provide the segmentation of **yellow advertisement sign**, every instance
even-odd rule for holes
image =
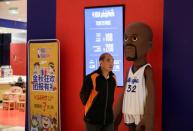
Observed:
[[[29,45],[29,88],[30,86],[29,93],[29,107],[30,131],[59,131],[60,127],[59,120],[59,44],[57,41],[53,42],[35,42],[31,41]]]

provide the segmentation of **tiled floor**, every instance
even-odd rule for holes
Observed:
[[[1,126],[0,124],[0,131],[25,131],[25,128],[23,127],[17,127],[5,126]]]
[[[17,110],[13,110],[7,111],[9,110],[4,110],[0,109],[0,131],[24,131],[25,121],[25,112],[22,112]]]
[[[25,112],[21,112],[17,110],[11,110],[7,111],[9,110],[4,110],[0,109],[0,125],[4,125],[19,126],[24,126],[25,124]]]

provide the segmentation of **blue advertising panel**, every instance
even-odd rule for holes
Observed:
[[[117,79],[117,85],[119,86],[123,86],[123,28],[123,13],[124,7],[122,6],[110,6],[112,7],[107,7],[85,8],[84,12],[85,18],[85,63],[86,67],[85,68],[85,73],[86,75],[97,69],[99,66],[99,57],[102,53],[107,52],[111,54],[114,58],[114,66],[113,71],[116,75]]]

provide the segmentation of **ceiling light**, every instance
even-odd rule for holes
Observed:
[[[25,33],[26,33],[26,30],[23,30],[20,32]]]
[[[4,2],[8,5],[11,3],[8,1]]]
[[[12,7],[8,9],[9,13],[14,15],[19,14],[18,8],[16,7]]]
[[[21,21],[23,20],[20,18],[16,20]]]

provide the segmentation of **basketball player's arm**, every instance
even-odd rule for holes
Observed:
[[[140,123],[139,124],[137,128],[138,129],[142,128],[141,127],[141,126],[145,126],[145,131],[153,131],[154,129],[154,120],[155,104],[155,90],[154,86],[153,73],[152,69],[149,65],[148,68],[147,66],[144,72],[145,80],[147,90],[148,94],[147,92],[146,102],[144,110],[144,116]]]
[[[84,79],[82,87],[80,93],[80,98],[83,105],[86,105],[86,103],[90,95],[91,91],[93,87],[92,81],[90,77],[91,76],[86,76]]]

